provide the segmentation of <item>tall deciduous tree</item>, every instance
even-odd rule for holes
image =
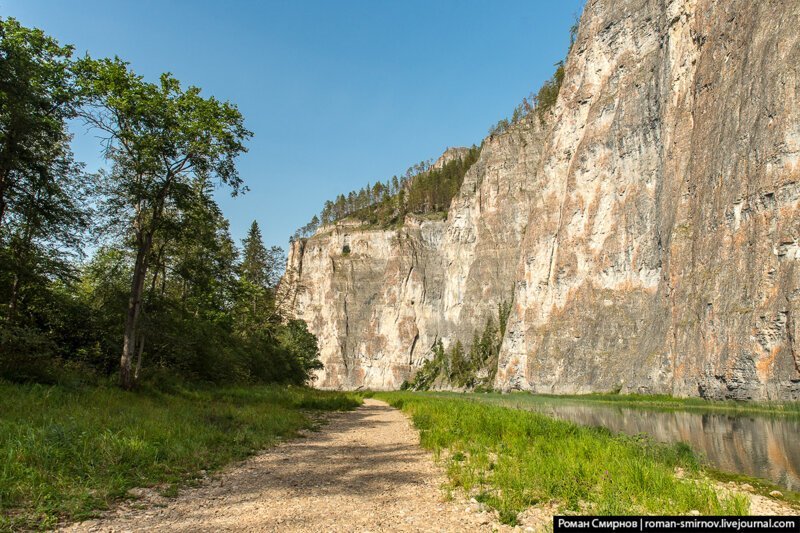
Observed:
[[[88,105],[82,115],[90,125],[105,134],[105,154],[112,165],[110,171],[102,174],[100,185],[110,223],[123,231],[131,244],[135,254],[120,362],[120,380],[123,388],[129,389],[136,385],[131,363],[137,351],[138,330],[147,273],[152,261],[153,245],[167,226],[166,213],[175,218],[195,203],[197,188],[192,185],[199,180],[209,185],[215,181],[230,187],[234,196],[245,188],[235,166],[235,158],[246,150],[243,142],[253,134],[244,127],[242,115],[234,105],[212,98],[204,98],[197,87],[183,88],[177,79],[164,73],[158,83],[149,83],[129,69],[127,63],[120,60],[93,60],[87,57],[78,62],[80,87]],[[211,194],[212,187],[206,187],[203,194]]]
[[[26,28],[12,18],[0,19],[0,260],[0,281],[7,305],[6,320],[15,320],[20,300],[28,288],[45,285],[43,280],[65,274],[68,270],[65,258],[67,251],[75,251],[86,221],[81,200],[80,179],[81,167],[74,162],[69,146],[70,136],[65,122],[73,116],[78,102],[71,65],[72,48],[60,45],[40,30]]]

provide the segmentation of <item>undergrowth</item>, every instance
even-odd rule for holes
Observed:
[[[198,477],[201,470],[213,470],[274,443],[280,438],[294,436],[299,429],[311,427],[312,421],[303,410],[341,410],[355,408],[361,401],[356,395],[274,386],[215,388],[178,388],[167,393],[151,390],[133,393],[114,388],[94,387],[71,388],[59,386],[19,385],[0,382],[0,529],[52,528],[60,521],[86,519],[125,496],[130,488],[158,485],[167,495]]]

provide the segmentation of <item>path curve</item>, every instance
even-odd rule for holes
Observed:
[[[378,400],[366,399],[364,405],[353,411],[333,414],[321,431],[279,445],[226,470],[199,488],[185,490],[176,499],[164,500],[165,506],[147,505],[143,510],[131,505],[122,506],[107,518],[73,525],[68,531],[397,531],[489,531],[508,528],[497,523],[492,515],[456,496],[450,501],[443,501],[444,474],[418,443],[418,434],[401,412]]]

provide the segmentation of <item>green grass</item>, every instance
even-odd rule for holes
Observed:
[[[747,514],[749,503],[744,496],[720,497],[704,476],[704,469],[688,446],[658,444],[645,439],[616,435],[602,428],[589,428],[550,418],[534,412],[521,411],[460,399],[435,397],[431,394],[401,393],[376,393],[376,396],[409,413],[421,434],[421,444],[446,460],[448,474],[452,488],[461,488],[481,501],[497,509],[503,522],[514,524],[518,513],[530,506],[543,503],[556,503],[561,511],[609,515],[632,514],[686,514],[695,509],[705,514]],[[679,479],[675,474],[677,468],[683,469],[688,479]]]
[[[680,398],[664,395],[615,394],[609,393],[593,393],[595,394],[571,395],[526,395],[546,399],[569,400],[604,403],[628,407],[634,407],[653,408],[669,410],[688,410],[721,411],[740,413],[754,413],[778,415],[800,416],[800,402],[758,402],[729,400],[725,401],[715,401],[698,398]],[[515,399],[523,398],[526,393],[515,393],[508,396]]]
[[[166,494],[174,494],[177,488],[198,478],[201,470],[211,471],[274,443],[280,438],[293,437],[299,429],[312,427],[313,421],[306,410],[341,410],[355,408],[361,401],[356,395],[272,386],[205,389],[177,389],[169,393],[150,391],[131,393],[114,388],[68,388],[56,386],[16,385],[0,382],[0,529],[53,527],[61,520],[86,519],[125,496],[130,488],[158,485]]]
[[[664,411],[717,412],[736,414],[743,414],[747,413],[774,416],[800,417],[800,402],[775,402],[713,401],[700,398],[681,398],[665,395],[653,395],[598,393],[575,395],[561,395],[533,394],[525,392],[503,393],[492,392],[471,394],[443,392],[430,393],[451,398],[469,398],[479,401],[521,408],[537,404],[574,402],[603,404],[621,407]]]

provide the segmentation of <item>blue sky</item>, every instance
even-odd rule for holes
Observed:
[[[206,94],[237,103],[254,135],[238,167],[251,192],[235,199],[222,192],[217,197],[230,222],[233,235],[239,242],[253,218],[259,222],[268,245],[286,246],[289,235],[318,212],[326,199],[401,172],[417,161],[436,157],[448,146],[479,144],[491,124],[510,113],[519,101],[548,78],[567,51],[569,30],[584,0],[485,0],[313,0],[258,1],[160,0],[0,0],[0,15],[16,17],[25,25],[38,27],[54,37],[96,57],[118,55],[151,81],[168,70],[184,83],[200,86]],[[73,146],[76,156],[93,170],[102,164],[96,139],[78,129]]]

